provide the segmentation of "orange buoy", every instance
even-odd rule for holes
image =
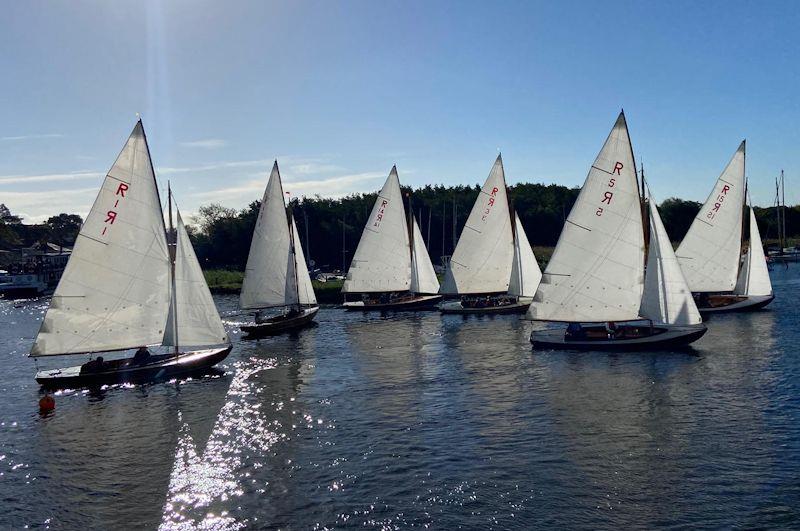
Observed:
[[[39,400],[39,404],[40,412],[49,412],[55,409],[55,400],[51,395],[47,394]]]

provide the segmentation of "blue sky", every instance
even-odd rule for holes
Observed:
[[[800,94],[799,5],[792,2],[376,2],[98,1],[74,2],[6,2],[0,22],[0,102],[0,201],[33,222],[63,211],[85,214],[103,177],[141,112],[161,183],[170,179],[183,211],[189,213],[212,201],[239,208],[262,195],[272,158],[278,157],[287,190],[295,194],[332,196],[377,190],[395,162],[404,185],[482,183],[500,147],[509,182],[542,182],[579,186],[620,110],[625,108],[637,160],[643,160],[653,193],[660,201],[672,195],[702,201],[743,137],[748,139],[748,175],[755,204],[768,205],[773,201],[775,177],[783,167],[787,173],[787,203],[800,200],[795,184],[800,173]]]

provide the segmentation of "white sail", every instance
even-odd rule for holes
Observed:
[[[534,297],[542,276],[541,271],[528,239],[518,215],[515,212],[515,225],[514,256],[508,292],[512,295],[520,297]]]
[[[735,294],[747,296],[768,296],[773,294],[769,273],[763,249],[763,245],[753,209],[749,206],[749,222],[750,226],[749,235],[750,239],[749,247],[744,259],[735,290]]]
[[[291,253],[289,228],[287,220],[285,201],[277,161],[275,161],[261,204],[249,252],[240,298],[240,309],[252,309],[294,305],[298,303],[294,269],[294,258]]]
[[[502,158],[498,155],[493,167],[471,211],[450,261],[441,290],[442,294],[463,294],[507,292],[512,266],[514,247]]]
[[[177,211],[175,263],[175,282],[172,305],[162,345],[192,347],[229,343],[229,339],[221,320],[179,212]],[[175,326],[177,314],[177,330]]]
[[[649,209],[650,215],[650,240],[644,289],[640,311],[640,316],[660,324],[681,325],[691,325],[700,324],[702,320],[675,254],[671,243],[658,212],[655,202],[651,196]]]
[[[740,260],[742,219],[745,194],[745,142],[743,141],[718,179],[713,190],[695,219],[676,252],[688,284],[693,292],[709,292],[732,291],[736,284]]]
[[[302,305],[316,305],[317,301],[307,266],[302,246],[300,240],[294,216],[292,214],[291,219],[291,230],[294,243],[298,288],[298,302]]]
[[[594,322],[637,319],[643,287],[644,247],[642,216],[632,149],[624,114],[621,113],[590,170],[585,182],[565,224],[556,247],[546,269],[528,314],[530,318],[541,320],[579,322]]]
[[[164,331],[169,303],[169,260],[162,212],[149,152],[142,125],[138,122],[114,164],[108,172],[97,197],[79,233],[69,261],[53,296],[30,355],[39,356],[119,350],[133,347],[160,343]]]
[[[415,218],[412,217],[413,233],[412,237],[413,243],[412,266],[411,286],[410,289],[413,293],[428,294],[437,294],[440,288],[437,276],[417,223]]]
[[[374,206],[366,224],[346,277],[342,292],[356,293],[402,291],[409,290],[411,282],[411,261],[409,245],[409,238],[404,207],[396,167],[393,167],[382,189],[379,193]]]

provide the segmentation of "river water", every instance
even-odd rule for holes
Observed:
[[[532,528],[577,527],[599,529],[687,525],[714,528],[774,526],[800,527],[800,320],[796,311],[800,266],[772,271],[777,298],[767,311],[713,317],[706,336],[690,352],[646,354],[570,353],[532,350],[527,338],[535,325],[512,316],[481,318],[424,313],[381,317],[322,308],[316,326],[295,334],[254,342],[239,342],[234,296],[216,298],[236,345],[219,374],[195,380],[112,388],[96,394],[75,391],[58,394],[55,413],[40,417],[34,362],[26,357],[48,299],[0,303],[0,500],[0,527],[69,529],[156,528],[171,529],[310,528]]]

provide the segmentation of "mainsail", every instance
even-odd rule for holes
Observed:
[[[637,319],[643,290],[644,240],[641,208],[632,148],[624,113],[620,114],[594,163],[565,224],[557,245],[545,271],[528,315],[531,319],[576,322],[595,322]]]
[[[467,294],[507,292],[512,268],[514,246],[502,159],[499,155],[471,211],[450,261],[441,290],[443,294],[463,295]]]
[[[439,282],[416,220],[412,214],[413,235],[412,233],[413,249],[411,267],[411,284],[410,291],[414,293],[425,294],[436,294],[439,290]]]
[[[163,345],[176,346],[193,346],[216,345],[230,342],[227,333],[221,320],[179,212],[176,210],[177,216],[175,262],[175,283],[173,295],[174,299],[163,340]]]
[[[31,351],[30,356],[41,356],[121,350],[138,346],[161,343],[170,302],[170,266],[163,216],[148,147],[141,121],[139,121],[104,181],[97,197],[79,233],[69,261],[56,289]]]
[[[511,275],[508,290],[509,294],[521,297],[534,297],[542,276],[541,271],[518,215],[515,212],[515,223],[514,256]]]
[[[374,206],[366,224],[346,277],[342,291],[346,293],[357,293],[403,291],[409,290],[411,285],[411,269],[409,245],[409,237],[404,207],[396,167],[393,167],[382,189],[379,193]]]
[[[773,294],[769,273],[763,249],[763,245],[753,209],[749,206],[749,247],[744,259],[734,292],[738,295],[751,296],[768,296]]]
[[[304,252],[300,241],[294,216],[292,214],[291,219],[291,231],[294,243],[294,247],[298,288],[298,302],[302,305],[316,305],[317,301],[305,259]]]
[[[649,203],[650,221],[650,239],[645,282],[640,311],[642,317],[661,324],[684,325],[693,325],[700,324],[702,320],[675,254],[655,203],[651,196]]]
[[[717,292],[732,291],[736,284],[740,261],[743,207],[745,198],[745,141],[743,141],[718,179],[713,190],[706,201],[677,250],[676,254],[692,292]]]
[[[277,161],[275,161],[261,204],[249,252],[240,298],[240,309],[253,309],[294,305],[298,303],[295,279],[295,259],[291,252],[290,237],[283,191]]]

